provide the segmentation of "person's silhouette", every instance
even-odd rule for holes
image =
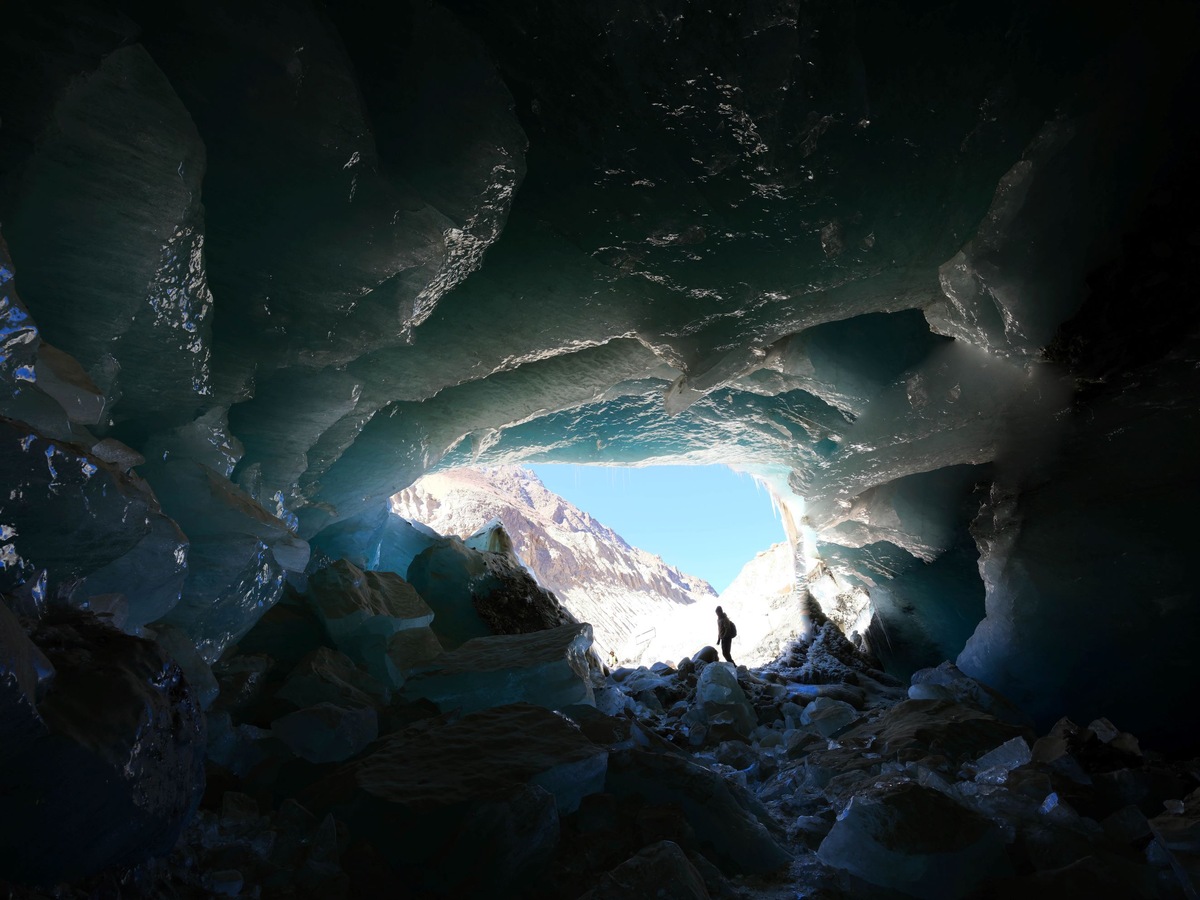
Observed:
[[[731,656],[731,643],[737,632],[736,626],[726,615],[719,605],[716,610],[718,622],[718,640],[724,659],[736,665]]]

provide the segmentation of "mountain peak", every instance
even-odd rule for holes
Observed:
[[[556,593],[562,603],[582,621],[593,623],[598,643],[606,653],[611,648],[623,659],[637,659],[645,624],[662,618],[664,612],[717,598],[709,583],[666,564],[660,557],[630,545],[620,535],[563,498],[549,491],[534,472],[521,466],[475,467],[431,473],[392,497],[392,509],[398,515],[421,522],[442,533],[466,538],[490,520],[498,519],[512,539],[516,554],[542,585]]]

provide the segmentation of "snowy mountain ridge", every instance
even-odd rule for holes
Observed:
[[[553,591],[575,616],[594,625],[597,645],[606,658],[611,648],[621,660],[637,660],[646,646],[658,637],[656,623],[674,618],[698,602],[711,611],[718,597],[709,583],[666,564],[660,557],[628,544],[620,535],[546,488],[532,471],[514,465],[431,473],[391,498],[391,510],[396,514],[423,523],[443,534],[467,537],[492,519],[498,519],[511,537],[516,554],[543,586]]]

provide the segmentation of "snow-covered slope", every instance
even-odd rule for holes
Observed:
[[[746,564],[736,578],[715,602],[689,608],[673,618],[667,627],[665,622],[659,625],[656,638],[647,649],[646,657],[676,662],[707,644],[715,645],[717,630],[715,606],[720,605],[737,626],[738,634],[732,645],[732,655],[737,664],[762,665],[775,659],[784,645],[803,628],[800,609],[792,597],[794,566],[792,547],[786,542],[780,542],[761,552]]]
[[[395,514],[424,523],[440,533],[466,538],[491,519],[498,519],[512,538],[516,554],[544,586],[556,593],[562,603],[582,621],[593,623],[599,649],[606,660],[611,648],[621,661],[640,662],[648,645],[692,607],[704,609],[711,618],[717,595],[707,582],[667,565],[660,557],[629,545],[621,536],[551,491],[528,469],[507,466],[476,469],[462,469],[430,474],[391,498]]]

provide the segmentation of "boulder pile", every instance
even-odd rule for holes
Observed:
[[[608,671],[594,655],[590,625],[549,621],[550,628],[445,641],[432,606],[400,576],[365,572],[342,560],[310,578],[305,592],[293,590],[211,666],[195,657],[182,672],[155,643],[118,632],[85,612],[32,625],[1,606],[6,719],[23,742],[103,766],[137,723],[60,713],[84,684],[76,670],[85,644],[95,680],[139,703],[154,717],[156,698],[178,693],[155,722],[153,762],[94,801],[140,811],[104,842],[82,843],[69,865],[52,845],[8,869],[12,897],[42,897],[35,886],[62,877],[53,896],[312,898],[512,896],[537,900],[626,898],[917,898],[1082,896],[1114,891],[1132,898],[1192,897],[1200,874],[1200,765],[1157,756],[1105,718],[1082,725],[1063,719],[1041,734],[1016,706],[948,663],[918,672],[908,686],[883,673],[830,623],[819,623],[772,664],[752,670],[720,661],[711,646],[673,664]],[[201,780],[189,770],[188,736],[202,733],[201,711],[186,678],[214,685],[207,715],[207,785],[201,804],[167,854]],[[518,580],[496,590],[508,608],[527,586]],[[122,669],[115,674],[105,654],[122,642]],[[29,808],[4,825],[36,823]],[[182,780],[172,794],[160,782],[177,772]],[[7,766],[34,766],[9,752]],[[43,749],[41,767],[61,765]]]

